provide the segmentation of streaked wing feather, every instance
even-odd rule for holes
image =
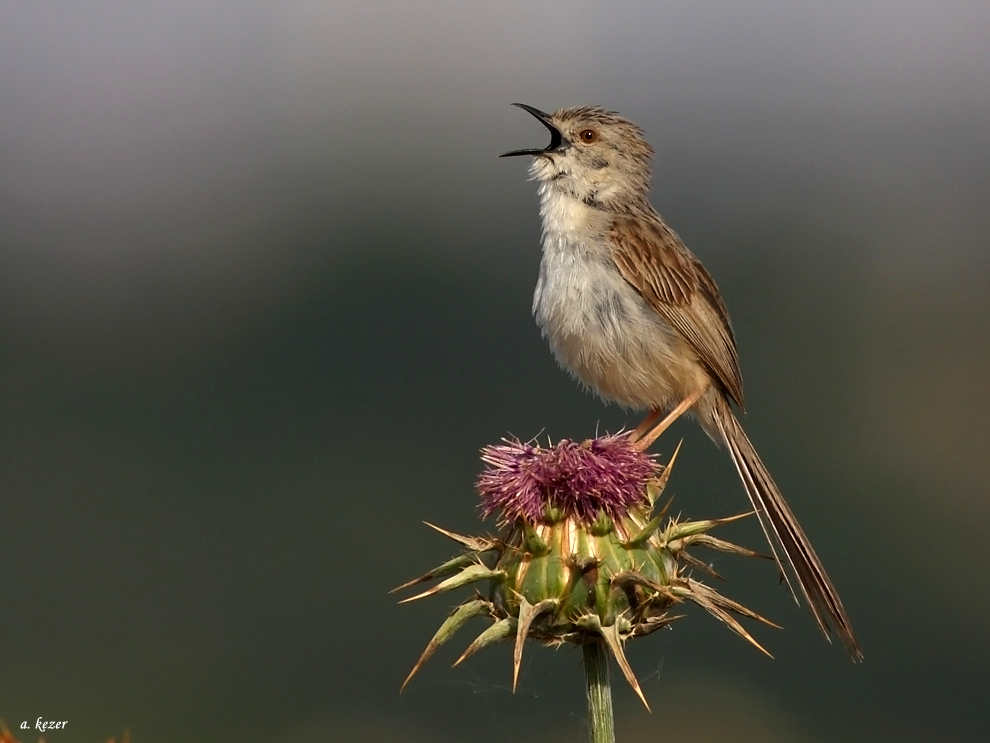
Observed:
[[[678,236],[655,214],[653,220],[618,217],[611,227],[612,257],[622,276],[642,295],[664,320],[688,342],[701,360],[737,404],[743,405],[742,383],[736,347],[726,308],[713,279],[700,262],[683,244]]]

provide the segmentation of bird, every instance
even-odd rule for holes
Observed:
[[[742,380],[736,343],[726,307],[713,277],[649,202],[653,150],[640,127],[618,113],[599,106],[564,107],[552,113],[516,103],[549,130],[551,141],[546,148],[513,150],[500,157],[531,156],[530,175],[538,184],[542,225],[542,255],[532,308],[533,315],[559,364],[588,389],[623,407],[648,411],[645,420],[628,436],[643,451],[679,416],[690,412],[713,441],[726,447],[754,509],[782,575],[797,602],[799,598],[777,549],[783,554],[818,625],[830,642],[833,629],[855,662],[862,659],[862,652],[836,588],[809,540],[734,413],[733,404],[743,410]]]

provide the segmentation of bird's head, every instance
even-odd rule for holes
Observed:
[[[551,142],[545,149],[523,149],[504,153],[502,157],[529,155],[534,157],[531,167],[533,178],[597,208],[621,210],[622,206],[645,198],[650,184],[650,160],[654,151],[637,125],[616,113],[597,106],[563,107],[550,115],[525,104],[514,104],[530,113],[551,132]]]

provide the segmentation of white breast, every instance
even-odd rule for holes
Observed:
[[[684,342],[622,277],[612,259],[607,236],[612,217],[556,190],[550,182],[541,185],[541,215],[543,219],[543,254],[533,307],[534,316],[559,363],[572,374],[603,397],[629,407],[665,407],[677,396],[686,374],[696,377],[697,363],[692,363],[690,350],[685,358]]]

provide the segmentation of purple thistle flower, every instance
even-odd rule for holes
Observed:
[[[510,522],[523,517],[533,523],[544,521],[548,507],[560,509],[565,516],[573,516],[589,524],[602,512],[614,519],[646,500],[645,484],[658,474],[659,466],[652,457],[636,449],[625,435],[603,437],[579,443],[565,439],[547,449],[517,441],[484,447],[481,458],[489,467],[478,477],[477,488],[482,500],[481,511],[486,518],[498,512],[503,521]]]

